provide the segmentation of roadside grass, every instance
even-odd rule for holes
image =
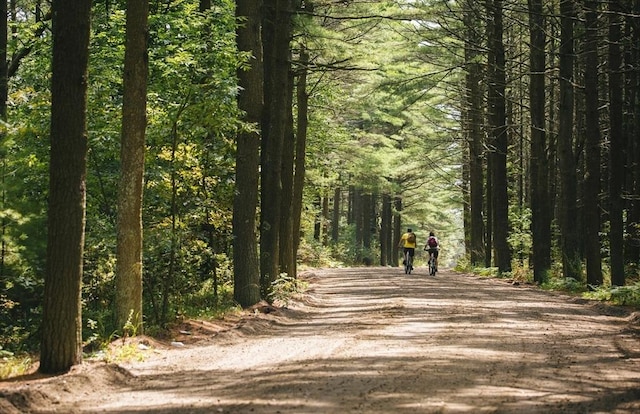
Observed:
[[[27,374],[32,370],[34,364],[33,357],[28,354],[15,355],[7,352],[0,349],[0,359],[0,380],[8,379],[9,378]]]
[[[538,286],[543,290],[558,291],[579,296],[585,299],[604,302],[615,305],[625,306],[640,309],[640,277],[634,269],[630,269],[627,273],[627,286],[611,286],[610,281],[610,275],[605,267],[604,282],[601,286],[590,286],[583,281],[562,276],[562,270],[560,265],[555,265],[549,272],[547,280]],[[497,268],[471,267],[467,261],[461,260],[453,270],[465,273],[469,273],[484,277],[506,279],[533,284],[533,274],[527,265],[514,264],[511,272],[500,274]]]

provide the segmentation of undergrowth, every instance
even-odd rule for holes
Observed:
[[[636,269],[628,269],[628,284],[624,286],[611,286],[609,280],[609,274],[605,272],[605,283],[601,286],[588,286],[584,281],[562,276],[562,265],[556,263],[552,267],[545,282],[539,285],[544,290],[559,291],[579,295],[586,299],[607,302],[613,304],[640,308],[640,278]],[[523,282],[533,283],[533,272],[524,264],[515,263],[511,272],[500,274],[495,267],[472,267],[467,258],[458,262],[454,270],[465,273],[471,273],[479,276],[495,278],[508,278]]]
[[[295,277],[289,276],[285,273],[282,273],[279,278],[272,283],[272,290],[269,299],[273,302],[277,301],[286,306],[294,296],[306,290],[308,283]]]
[[[640,282],[636,282],[635,284],[626,286],[598,287],[592,291],[583,293],[583,297],[590,299],[610,302],[617,305],[640,307]]]

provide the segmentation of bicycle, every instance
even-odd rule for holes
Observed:
[[[404,265],[405,274],[410,274],[413,269],[413,258],[409,252],[410,251],[406,251],[404,254],[405,256]]]
[[[434,276],[436,276],[435,275],[437,271],[435,255],[433,251],[429,251],[429,275]]]

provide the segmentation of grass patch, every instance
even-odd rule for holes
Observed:
[[[272,290],[270,294],[270,300],[274,302],[281,302],[285,307],[294,296],[303,292],[308,288],[308,282],[299,279],[282,273],[279,278],[272,283]]]
[[[583,283],[573,278],[568,277],[566,278],[550,278],[540,286],[546,290],[553,290],[573,293],[577,293],[584,292],[586,289]]]
[[[637,282],[633,285],[626,286],[596,287],[593,291],[584,293],[583,296],[588,299],[610,302],[617,305],[640,307],[640,282]]]
[[[33,365],[33,358],[29,355],[20,355],[16,356],[9,352],[0,349],[0,380],[6,379],[26,374],[30,371]]]

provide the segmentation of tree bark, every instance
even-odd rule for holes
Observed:
[[[307,92],[307,68],[309,56],[305,48],[301,46],[300,53],[300,73],[298,74],[296,94],[297,105],[296,142],[295,140],[296,149],[295,158],[294,189],[292,213],[294,218],[293,232],[294,244],[294,255],[297,255],[300,243],[301,234],[301,219],[303,203],[303,194],[306,171],[306,154],[308,123],[308,106],[309,96]]]
[[[403,206],[402,197],[396,196],[393,200],[394,207],[393,218],[393,247],[392,245],[393,253],[393,258],[392,263],[394,267],[398,266],[400,256],[399,253],[399,249],[397,248],[397,244],[402,234],[402,216]]]
[[[339,233],[340,227],[341,207],[342,199],[341,201],[342,195],[341,188],[337,186],[334,191],[333,204],[332,217],[332,221],[331,225],[332,229],[332,242],[337,243],[339,239],[340,231]]]
[[[529,0],[530,42],[531,46],[530,55],[531,74],[530,79],[531,148],[531,157],[530,168],[532,221],[531,226],[533,238],[533,260],[534,281],[541,284],[545,281],[551,265],[551,223],[552,213],[550,208],[548,184],[549,180],[549,162],[547,156],[545,104],[545,76],[546,64],[545,51],[546,39],[542,0]]]
[[[620,44],[622,39],[621,32],[622,21],[621,17],[622,7],[619,0],[610,0],[609,5],[609,47],[608,51],[609,63],[609,109],[610,131],[609,188],[610,204],[609,208],[610,226],[610,248],[611,284],[617,286],[624,286],[625,282],[624,263],[624,232],[622,191],[623,187],[625,158],[624,157],[625,142],[623,132],[623,101],[622,56]]]
[[[581,280],[581,261],[579,251],[579,236],[577,222],[577,184],[575,155],[573,149],[574,141],[573,137],[574,121],[574,45],[574,33],[575,7],[573,0],[560,0],[560,7],[561,16],[560,57],[559,67],[560,81],[559,124],[558,138],[561,191],[560,204],[561,247],[563,263],[563,271],[564,277]]]
[[[483,156],[483,133],[482,126],[483,122],[482,101],[482,69],[479,60],[481,48],[474,40],[479,38],[477,31],[478,24],[477,13],[474,9],[476,1],[467,0],[464,19],[466,32],[465,45],[466,91],[466,98],[467,124],[465,128],[466,138],[469,148],[469,180],[470,240],[469,244],[470,250],[470,260],[472,265],[478,265],[484,262],[484,233],[483,210],[484,187]]]
[[[87,0],[54,0],[52,4],[53,14],[52,30],[53,45],[51,104],[51,138],[48,216],[48,237],[39,371],[46,373],[58,373],[67,371],[74,365],[82,362],[82,342],[81,293],[86,201],[87,113],[87,74],[91,2]]]
[[[282,151],[286,129],[289,99],[284,91],[288,90],[290,65],[291,11],[291,0],[265,0],[263,10],[264,92],[265,112],[263,127],[261,162],[261,182],[260,265],[262,298],[269,298],[273,282],[279,277],[279,234],[281,215],[282,182],[281,184]]]
[[[238,26],[236,39],[238,50],[251,53],[249,70],[238,70],[240,91],[238,95],[238,107],[245,112],[245,120],[252,128],[245,128],[238,133],[236,159],[236,186],[233,207],[233,223],[234,300],[243,307],[249,307],[259,302],[261,298],[257,234],[257,214],[259,181],[260,135],[258,131],[262,121],[263,111],[263,70],[261,30],[261,0],[236,0],[236,16],[244,21]]]
[[[508,194],[507,160],[508,140],[505,93],[506,89],[505,66],[505,53],[503,41],[503,9],[502,0],[492,0],[491,9],[493,20],[493,29],[490,44],[494,59],[491,63],[493,67],[489,90],[490,124],[493,149],[492,181],[493,185],[492,192],[495,257],[496,264],[500,273],[511,271],[511,254],[508,242],[509,228],[508,207],[509,203]]]
[[[584,92],[585,96],[586,136],[585,154],[586,170],[584,193],[584,203],[585,231],[584,237],[587,278],[587,284],[593,286],[602,285],[603,279],[601,264],[600,213],[601,206],[600,201],[601,175],[600,171],[601,153],[601,144],[599,116],[598,40],[598,26],[599,2],[594,0],[587,0],[584,5],[586,18],[585,47],[585,85]]]
[[[4,1],[0,7],[0,107],[0,120],[7,123],[8,79],[8,63],[7,58],[8,36],[8,10],[7,6],[8,2]],[[0,292],[4,292],[6,287],[5,266],[7,251],[6,235],[8,222],[4,214],[0,224],[0,233],[1,238],[0,245]],[[0,153],[1,174],[2,186],[0,198],[2,204],[0,207],[3,210],[7,208],[6,203],[6,184],[5,186],[7,157],[6,151],[3,148]],[[0,138],[3,143],[6,136],[6,131],[4,127],[0,134]]]
[[[143,240],[142,210],[146,120],[146,98],[148,67],[147,45],[148,31],[147,25],[148,15],[148,0],[127,0],[126,37],[123,83],[123,112],[120,155],[121,161],[121,173],[118,197],[117,242],[116,299],[116,328],[121,329],[129,322],[134,330],[131,334],[143,334],[142,284],[143,268],[142,256]]]
[[[282,189],[279,242],[279,249],[280,273],[284,273],[292,277],[296,277],[296,260],[294,248],[294,232],[293,234],[294,222],[293,204],[294,196],[294,167],[296,151],[295,136],[293,130],[293,116],[292,105],[294,85],[292,72],[290,70],[289,75],[288,89],[285,91],[287,96],[288,102],[286,106],[287,114],[287,118],[282,156],[282,161],[281,184]]]
[[[381,224],[380,229],[380,266],[386,266],[393,263],[392,249],[395,247],[392,238],[392,203],[391,197],[387,194],[383,194],[382,199]]]

